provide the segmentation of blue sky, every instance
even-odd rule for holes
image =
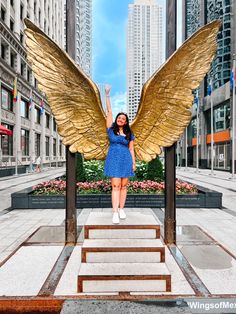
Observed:
[[[113,112],[113,116],[120,111],[126,111],[126,29],[128,14],[128,4],[133,3],[133,0],[92,0],[93,4],[93,73],[92,77],[95,83],[107,83],[112,85],[111,98]],[[158,0],[158,3],[165,5],[165,0]]]

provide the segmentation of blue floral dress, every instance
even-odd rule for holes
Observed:
[[[128,146],[129,142],[124,135],[118,135],[114,134],[113,127],[107,128],[108,137],[110,142],[110,145],[106,159],[104,167],[104,175],[115,178],[126,178],[135,175],[132,169],[132,157]],[[135,139],[134,135],[131,132],[131,140]]]

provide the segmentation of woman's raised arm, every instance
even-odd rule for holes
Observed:
[[[110,100],[110,95],[109,95],[111,87],[110,86],[106,86],[105,89],[106,106],[106,115],[107,113],[106,122],[106,127],[109,128],[111,127],[113,122],[112,113],[111,105]]]

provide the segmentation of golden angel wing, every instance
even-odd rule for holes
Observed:
[[[149,161],[161,153],[161,146],[166,147],[170,146],[177,141],[190,121],[191,117],[191,108],[193,100],[192,90],[197,88],[209,69],[217,48],[216,38],[221,22],[219,21],[214,21],[201,28],[187,40],[183,44],[149,80],[143,86],[140,103],[137,115],[131,126],[136,137],[135,144],[135,152],[137,159]]]
[[[26,42],[28,58],[35,76],[39,83],[39,87],[47,96],[49,104],[58,126],[58,132],[63,138],[63,144],[69,146],[69,150],[74,153],[78,151],[83,154],[86,159],[104,159],[107,153],[109,144],[106,132],[106,119],[102,108],[99,91],[97,87],[92,80],[87,77],[76,65],[72,59],[38,28],[26,18],[25,23],[27,27],[25,32],[27,36]]]

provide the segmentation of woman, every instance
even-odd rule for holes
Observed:
[[[108,152],[105,163],[104,170],[104,175],[111,177],[112,191],[112,198],[113,216],[112,221],[114,224],[118,224],[120,219],[125,219],[126,215],[124,209],[126,199],[127,191],[128,177],[133,176],[136,169],[135,161],[134,148],[134,137],[129,126],[129,120],[127,114],[123,113],[119,113],[116,117],[115,122],[113,123],[111,106],[110,101],[109,95],[110,91],[110,85],[105,88],[106,103],[107,113],[106,123],[107,131],[110,143],[109,151]]]
[[[41,172],[41,158],[39,155],[38,158],[36,160],[36,172]]]

